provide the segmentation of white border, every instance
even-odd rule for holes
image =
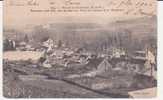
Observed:
[[[163,87],[160,85],[163,84],[163,78],[162,80],[163,74],[163,60],[162,62],[163,56],[163,45],[160,43],[163,43],[163,10],[162,12],[163,8],[163,1],[160,1],[158,4],[158,94],[157,98],[145,99],[148,100],[161,100],[162,97],[163,99]],[[0,63],[1,69],[2,67],[2,24],[3,26],[2,21],[2,1],[0,1],[0,58],[1,58]],[[3,100],[8,98],[4,98],[2,92],[2,68],[0,71],[1,82],[0,80],[0,99]],[[144,99],[137,99],[140,100],[146,100]],[[24,99],[18,99],[21,100],[26,100]],[[114,99],[108,99],[111,100],[116,100]],[[86,99],[84,100],[88,100],[90,99]],[[104,99],[100,99],[98,100],[102,100]],[[127,100],[129,99],[125,99],[123,100]],[[49,99],[44,99],[47,100]],[[78,100],[80,99],[75,99]],[[32,100],[34,100],[33,98]]]
[[[159,99],[163,98],[163,88],[161,84],[163,84],[163,79],[161,78],[163,75],[163,71],[162,73],[163,69],[163,60],[162,62],[163,56],[163,45],[160,43],[163,43],[163,10],[162,12],[163,8],[163,1],[159,1],[158,6],[158,99]]]
[[[3,9],[2,11],[2,1],[0,1],[0,60],[1,58],[0,63],[0,69],[1,67],[0,74],[0,78],[1,76],[0,80],[1,78],[0,85],[0,99],[2,99],[3,98],[2,93],[2,79],[3,81],[2,74],[2,36],[3,30],[2,25],[3,27],[2,22],[3,22],[2,19],[3,14],[2,13]]]

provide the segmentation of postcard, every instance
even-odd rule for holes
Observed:
[[[3,44],[3,95],[7,98],[152,98],[157,97],[157,0],[4,0],[4,5]]]

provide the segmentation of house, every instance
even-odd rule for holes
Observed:
[[[77,65],[77,64],[73,67],[69,67],[69,71],[70,69],[73,74],[72,75],[68,75],[67,78],[77,78],[81,77],[79,78],[84,77],[95,77],[97,75],[101,75],[106,72],[106,73],[112,70],[112,66],[111,65],[108,61],[109,60],[101,58],[98,58],[90,60],[88,64],[84,65],[80,64]]]
[[[156,70],[155,72],[156,64],[156,58],[154,54],[149,50],[145,50],[147,51],[135,51],[134,55],[131,59],[130,62],[136,64],[143,65],[144,66],[143,71],[139,74],[141,74],[154,77],[155,79],[156,77]]]
[[[135,51],[133,57],[132,58],[136,60],[146,60],[146,52],[144,51]]]
[[[105,59],[98,65],[97,70],[100,72],[104,72],[113,70],[112,69],[112,65],[107,61],[109,60]]]
[[[86,55],[80,55],[79,60],[80,63],[83,64],[87,64],[88,62],[87,58],[89,57]]]
[[[42,46],[46,48],[47,48],[47,52],[51,52],[53,50],[54,46],[55,45],[54,40],[53,41],[50,37],[49,39],[43,42]]]
[[[53,40],[49,38],[49,39],[43,42],[43,46],[47,47],[52,46],[53,46],[54,42]]]
[[[94,63],[92,62],[89,63],[89,66],[91,65],[91,66],[95,68],[95,69],[92,70],[82,75],[84,76],[91,77],[96,77],[94,76],[99,75],[103,73],[108,72],[112,70],[112,66],[108,61],[106,58],[104,59],[97,59],[93,61],[96,63],[92,64],[92,66],[90,63]]]
[[[154,54],[149,50],[148,49],[146,56],[147,61],[151,62],[150,63],[155,65],[156,63],[156,59],[154,58],[156,58]]]
[[[64,52],[63,54],[62,50],[54,50],[52,54],[49,56],[54,57],[58,59],[62,59],[64,56]]]
[[[122,57],[126,55],[126,52],[125,51],[121,49],[113,48],[112,53],[112,58],[118,58]]]
[[[43,62],[43,67],[46,68],[51,68],[53,66],[49,63],[51,62],[47,59]]]
[[[15,41],[7,39],[4,39],[3,42],[3,47],[4,51],[15,50],[16,49],[16,45]]]

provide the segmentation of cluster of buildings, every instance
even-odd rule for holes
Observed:
[[[4,44],[4,59],[13,61],[17,61],[15,65],[16,70],[21,71],[28,73],[32,73],[32,76],[25,76],[30,79],[34,77],[33,73],[39,73],[51,75],[52,72],[52,76],[67,80],[71,80],[71,81],[91,89],[99,91],[103,91],[108,88],[113,90],[113,91],[122,89],[133,89],[135,86],[137,89],[142,88],[138,84],[139,79],[134,78],[136,74],[140,75],[142,80],[146,81],[139,82],[143,88],[147,85],[146,79],[153,77],[156,81],[156,61],[157,63],[155,53],[153,53],[151,49],[147,49],[143,51],[133,51],[133,54],[128,54],[126,50],[121,48],[120,49],[115,47],[109,48],[104,52],[97,52],[89,51],[84,48],[75,48],[68,47],[60,40],[57,44],[53,39],[49,38],[39,43],[22,41],[23,42],[17,42],[10,40],[5,39]],[[26,66],[22,66],[19,62],[24,60]],[[40,67],[47,70],[43,71],[36,67]],[[133,94],[135,91],[129,93],[133,98]],[[26,64],[30,61],[30,65],[26,65]],[[145,75],[144,80],[141,75]],[[45,71],[48,70],[48,72]]]
[[[98,66],[104,62],[107,62],[106,65],[104,64],[106,67],[112,65],[112,68],[114,68],[117,70],[121,70],[123,69],[131,71],[131,70],[134,71],[138,72],[145,73],[145,71],[141,69],[149,69],[151,75],[153,75],[154,71],[156,68],[156,57],[150,50],[138,51],[134,51],[133,55],[128,55],[126,51],[124,49],[120,49],[113,47],[108,49],[106,53],[100,53],[102,52],[97,53],[85,50],[85,48],[74,48],[66,47],[66,45],[60,41],[57,44],[53,39],[49,38],[44,41],[39,43],[31,42],[28,41],[28,42],[25,41],[17,43],[14,41],[6,39],[4,41],[4,51],[12,50],[21,51],[26,51],[41,52],[41,56],[39,56],[38,63],[42,66],[46,68],[49,68],[59,66],[65,67],[84,66],[91,66],[93,68],[101,70],[100,69]]]

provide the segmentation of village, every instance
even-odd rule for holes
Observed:
[[[123,97],[133,97],[135,96],[133,91],[146,89],[147,88],[154,90],[156,89],[157,83],[156,74],[157,70],[156,65],[156,55],[152,51],[149,47],[141,51],[135,51],[131,54],[128,54],[124,48],[111,47],[106,49],[105,52],[95,52],[89,51],[84,48],[74,48],[68,47],[60,40],[56,43],[53,39],[47,38],[43,41],[37,44],[37,46],[29,40],[26,34],[24,40],[20,42],[16,42],[12,40],[4,39],[4,43],[3,68],[5,81],[4,81],[6,89],[5,90],[5,97],[46,97],[44,96],[52,97],[116,97],[114,98]],[[23,89],[28,87],[27,86],[32,88],[28,89]],[[41,93],[42,90],[47,93]]]

